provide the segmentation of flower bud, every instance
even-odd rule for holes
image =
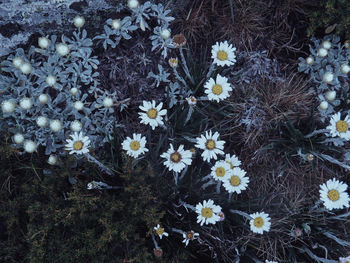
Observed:
[[[328,108],[328,102],[326,101],[322,101],[319,106],[321,110],[322,109],[323,110],[327,110]]]
[[[84,26],[85,22],[85,21],[84,17],[80,16],[76,16],[73,20],[73,22],[75,26],[75,27],[80,28]]]
[[[45,37],[41,37],[38,39],[38,43],[39,47],[42,47],[40,48],[45,49],[49,47],[49,43],[50,43],[49,39]]]
[[[336,97],[336,91],[327,91],[325,95],[325,96],[328,101],[333,101]]]

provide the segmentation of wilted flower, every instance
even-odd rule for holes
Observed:
[[[174,35],[173,38],[173,42],[176,47],[180,47],[184,46],[187,42],[187,41],[184,35],[182,34],[176,34],[178,35]]]

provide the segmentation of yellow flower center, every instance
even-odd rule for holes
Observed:
[[[186,233],[186,238],[190,240],[193,240],[194,236],[194,233],[191,231],[187,232]]]
[[[240,185],[241,181],[239,177],[237,176],[232,176],[230,179],[230,181],[231,185],[236,186]]]
[[[264,219],[263,221],[262,217],[257,217],[255,218],[253,223],[255,227],[260,228],[264,225]]]
[[[179,152],[175,152],[170,155],[170,160],[175,163],[176,163],[180,162],[182,158],[180,153]]]
[[[140,143],[137,141],[134,141],[130,142],[130,149],[134,151],[137,151],[140,147]]]
[[[154,119],[157,117],[157,110],[153,108],[152,108],[146,112],[148,113],[147,114],[149,118]]]
[[[223,91],[222,86],[217,84],[216,84],[212,87],[212,92],[216,95],[220,95]]]
[[[233,169],[234,167],[232,163],[233,162],[227,161],[225,162],[229,164],[230,164],[230,169]]]
[[[211,218],[213,215],[213,210],[210,208],[202,208],[201,213],[203,217],[207,218]]]
[[[348,126],[347,122],[343,120],[340,120],[336,122],[336,130],[341,133],[343,133],[347,131],[348,131]]]
[[[179,61],[175,58],[171,58],[173,59],[170,59],[170,62],[171,66],[177,66],[178,62]]]
[[[228,56],[227,52],[226,52],[222,50],[220,51],[218,51],[217,54],[217,58],[222,61],[223,61],[227,60]]]
[[[81,150],[83,147],[83,142],[81,141],[76,141],[75,143],[74,141],[73,148],[75,150]]]
[[[328,192],[328,197],[331,201],[335,201],[339,200],[340,196],[339,192],[337,190],[333,189],[329,191]]]
[[[210,150],[213,150],[215,147],[215,141],[211,139],[210,139],[208,140],[207,140],[206,144],[206,148]]]
[[[226,172],[224,168],[222,167],[218,167],[216,170],[216,175],[219,177],[224,177]]]
[[[156,230],[156,232],[158,235],[162,235],[164,232],[164,228],[160,227]]]

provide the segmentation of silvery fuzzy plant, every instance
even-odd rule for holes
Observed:
[[[40,48],[31,46],[26,55],[23,49],[17,49],[15,53],[11,55],[1,63],[3,74],[0,75],[0,86],[2,113],[0,120],[2,131],[8,130],[13,134],[22,134],[25,140],[32,140],[35,144],[35,150],[39,145],[45,147],[45,154],[49,155],[53,153],[63,154],[62,150],[66,138],[75,131],[82,131],[90,138],[92,147],[102,146],[104,142],[111,139],[110,135],[117,124],[113,112],[113,103],[116,99],[116,93],[111,94],[98,88],[99,82],[99,73],[95,71],[99,64],[97,57],[92,57],[92,40],[87,37],[87,32],[79,29],[73,32],[73,38],[62,36],[59,42],[56,36],[38,38]],[[17,140],[13,137],[14,146],[21,149],[23,140]],[[11,105],[15,106],[13,111]]]
[[[79,17],[81,25],[76,25],[77,29],[71,38],[62,35],[58,41],[57,35],[39,37],[38,47],[31,46],[26,54],[23,49],[18,49],[0,64],[4,73],[0,75],[0,102],[2,109],[0,117],[1,129],[10,131],[13,135],[13,146],[28,152],[35,152],[38,146],[43,146],[47,155],[54,154],[62,155],[65,141],[73,132],[82,131],[91,141],[90,147],[95,148],[101,146],[112,139],[111,135],[115,128],[120,126],[115,118],[113,107],[119,105],[121,110],[127,105],[123,102],[115,103],[117,98],[116,92],[110,93],[99,88],[99,75],[97,71],[99,64],[97,57],[92,56],[92,50],[93,40],[87,36],[87,31],[81,28],[85,22],[85,18]],[[104,29],[108,34],[108,38],[112,35],[116,36],[114,44],[105,38],[105,49],[108,43],[114,46],[118,44],[121,38],[128,39],[132,37],[127,33],[138,29],[145,30],[150,28],[146,20],[153,18],[158,22],[156,29],[160,28],[164,29],[159,36],[162,40],[157,41],[163,43],[161,49],[166,52],[167,45],[171,46],[170,32],[168,28],[169,22],[175,19],[167,15],[171,12],[164,9],[161,4],[155,5],[148,2],[140,6],[137,1],[128,1],[128,8],[120,8],[116,11],[131,10],[131,16],[124,17],[123,21],[107,21],[107,24],[117,26],[117,29],[111,29],[106,25]],[[102,169],[103,165],[90,154],[88,160],[95,162]],[[25,148],[26,141],[30,141],[29,148]],[[129,6],[130,2],[137,3],[137,6]],[[93,39],[103,39],[103,34]],[[169,43],[163,46],[164,42]]]
[[[109,45],[113,48],[115,48],[123,38],[127,40],[132,38],[131,33],[139,28],[143,31],[149,30],[153,31],[153,35],[149,36],[152,41],[152,51],[156,49],[161,50],[164,58],[167,56],[167,52],[169,48],[175,48],[170,37],[169,23],[175,18],[167,15],[171,12],[169,10],[165,10],[162,4],[154,4],[148,1],[143,4],[140,4],[136,1],[129,1],[128,6],[119,11],[131,12],[129,16],[123,16],[122,14],[118,14],[119,19],[109,19],[106,21],[107,25],[104,25],[104,33],[96,36],[94,39],[98,39],[106,51]],[[156,20],[157,25],[153,30],[149,25],[149,23],[152,19]]]
[[[347,104],[347,93],[348,87],[347,83],[349,79],[348,74],[350,70],[349,62],[348,61],[350,57],[348,48],[340,43],[339,37],[324,36],[323,40],[318,40],[314,38],[310,38],[314,45],[309,45],[310,55],[306,58],[299,58],[299,64],[298,71],[303,72],[309,75],[310,81],[314,84],[316,95],[317,93],[320,104],[318,108],[321,115],[321,119],[324,123],[331,115],[340,110],[343,104]]]

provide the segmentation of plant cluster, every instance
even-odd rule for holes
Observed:
[[[1,87],[1,125],[5,140],[4,149],[12,155],[1,157],[4,164],[1,179],[6,190],[1,207],[5,212],[0,222],[5,229],[0,245],[6,252],[0,256],[7,261],[49,262],[56,258],[58,262],[87,260],[93,262],[191,262],[300,262],[313,260],[328,263],[348,260],[349,244],[347,234],[350,200],[348,192],[349,179],[345,175],[350,157],[347,147],[350,137],[346,83],[350,69],[347,63],[348,55],[336,39],[314,40],[316,47],[310,47],[311,56],[300,60],[299,70],[309,74],[314,87],[310,88],[299,76],[284,77],[277,61],[269,58],[266,51],[241,51],[229,41],[219,41],[204,44],[199,52],[193,52],[192,43],[181,32],[172,36],[170,11],[161,5],[147,1],[142,4],[137,0],[128,0],[126,5],[118,6],[116,14],[106,20],[103,31],[90,38],[84,26],[89,22],[77,15],[73,21],[76,28],[72,37],[43,36],[38,39],[39,48],[18,49],[2,62]],[[320,102],[321,123],[313,112],[312,97],[316,93]],[[49,170],[39,159],[48,156]],[[16,248],[16,241],[25,240]],[[24,256],[20,249],[30,251]],[[68,246],[60,240],[68,240]]]

